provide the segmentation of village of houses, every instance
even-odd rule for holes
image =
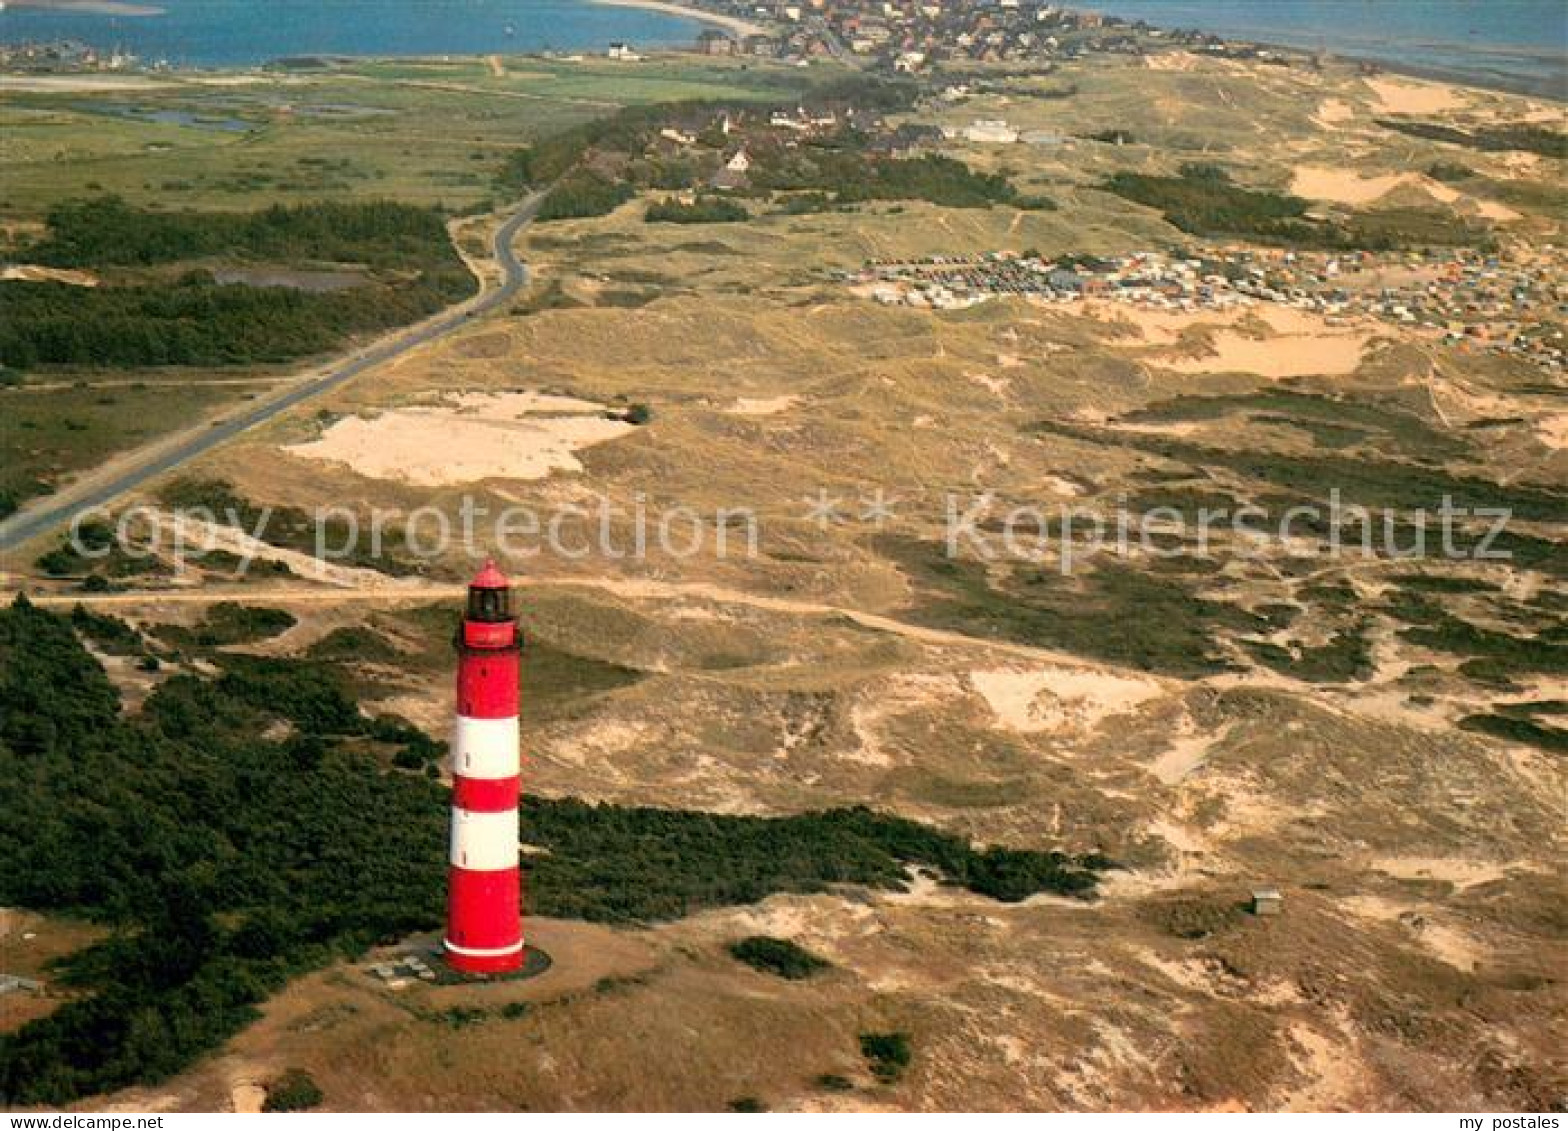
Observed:
[[[1268,249],[1206,250],[1199,256],[1150,251],[1109,258],[1082,257],[1061,261],[1007,252],[905,261],[874,261],[841,280],[881,303],[951,310],[1009,296],[1050,304],[1097,300],[1166,311],[1224,311],[1270,303],[1320,314],[1331,323],[1371,316],[1438,334],[1449,344],[1492,349],[1560,373],[1568,363],[1568,344],[1558,321],[1568,309],[1568,291],[1552,268],[1553,246],[1505,257],[1456,249],[1395,253],[1324,254]]]
[[[1173,45],[1212,54],[1283,62],[1290,54],[1265,47],[1227,42],[1206,32],[1157,29],[1144,22],[1029,0],[778,0],[762,3],[734,0],[695,0],[692,6],[732,19],[761,24],[778,31],[732,38],[719,31],[705,32],[698,47],[709,54],[746,54],[796,60],[830,56],[885,71],[918,72],[941,65],[972,63],[1045,63],[1098,53],[1135,55]]]

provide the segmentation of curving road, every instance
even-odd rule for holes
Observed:
[[[11,551],[88,510],[103,507],[119,497],[299,405],[337,387],[372,368],[453,332],[472,319],[489,312],[514,298],[527,279],[527,266],[517,258],[513,244],[518,233],[535,217],[543,192],[528,197],[496,231],[492,251],[502,273],[502,284],[424,322],[355,353],[316,376],[207,427],[162,440],[141,451],[113,459],[108,475],[89,475],[51,495],[30,502],[0,523],[0,552]]]

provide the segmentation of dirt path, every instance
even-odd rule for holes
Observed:
[[[790,598],[771,597],[702,582],[666,582],[638,579],[592,578],[562,578],[533,581],[523,588],[523,600],[529,590],[591,589],[634,600],[668,600],[699,599],[798,616],[843,618],[865,628],[933,646],[998,653],[1031,662],[1089,670],[1116,670],[1075,655],[1008,641],[986,639],[952,631],[911,624],[891,617],[836,605]],[[95,594],[81,593],[28,596],[33,604],[43,607],[72,607],[79,603],[92,608],[130,607],[165,604],[187,605],[239,600],[270,603],[363,602],[458,599],[467,593],[466,584],[404,581],[388,577],[385,582],[351,588],[322,588],[304,585],[248,586]],[[8,603],[15,598],[15,592],[0,594],[0,602]],[[1139,672],[1139,677],[1164,684],[1161,678]]]

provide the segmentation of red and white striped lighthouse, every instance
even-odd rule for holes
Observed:
[[[452,747],[453,788],[447,933],[444,944],[448,962],[457,971],[480,974],[512,971],[521,967],[524,948],[520,903],[519,840],[520,756],[519,705],[520,636],[510,608],[510,583],[491,561],[487,563],[469,585],[467,609],[458,637],[457,714]]]

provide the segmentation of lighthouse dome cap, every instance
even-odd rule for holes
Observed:
[[[474,577],[470,583],[470,589],[506,589],[510,587],[510,583],[508,579],[498,568],[492,559],[487,559],[481,569]]]

